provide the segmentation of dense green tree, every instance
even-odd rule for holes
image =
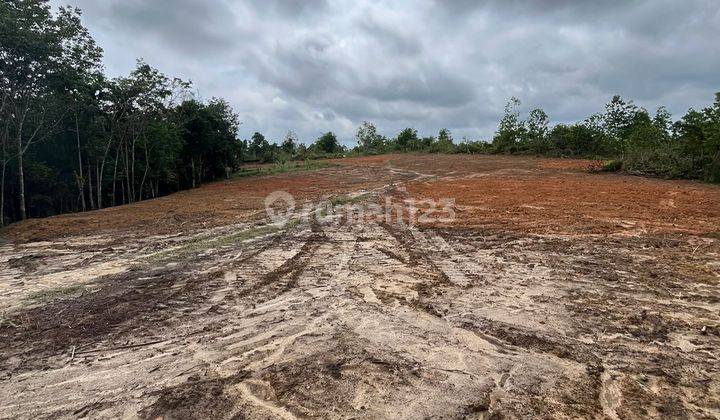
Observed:
[[[437,139],[433,136],[425,136],[420,140],[420,144],[421,144],[420,150],[428,150],[433,147]]]
[[[343,147],[339,143],[336,136],[333,132],[326,132],[319,137],[313,145],[313,149],[317,152],[325,154],[334,154],[343,152]]]
[[[182,124],[181,129],[181,135],[183,147],[181,151],[181,167],[187,168],[182,179],[193,188],[203,182],[211,181],[225,175],[230,171],[238,168],[242,158],[241,154],[242,150],[241,144],[237,139],[237,132],[239,125],[237,117],[225,100],[214,99],[206,104],[193,100],[184,101],[178,108],[177,113]],[[254,141],[261,145],[266,143],[264,137],[258,133],[253,136]]]
[[[526,131],[524,122],[520,118],[519,109],[520,103],[519,99],[512,97],[506,105],[504,114],[501,120],[497,131],[493,139],[493,147],[497,152],[506,153],[514,153],[519,151],[519,145],[525,136]]]
[[[570,125],[558,124],[548,133],[548,153],[558,156],[574,156],[587,157],[598,156],[600,144],[598,141],[597,132],[590,127],[584,124],[574,124]]]
[[[371,154],[375,154],[385,152],[387,144],[386,140],[382,135],[378,134],[376,126],[370,122],[364,121],[358,128],[356,135],[356,139],[358,144],[358,148],[362,153]]]
[[[513,98],[509,102],[492,144],[495,153],[534,153],[557,156],[603,157],[616,159],[612,166],[634,172],[671,178],[699,178],[714,182],[720,182],[720,111],[720,96],[716,96],[715,104],[700,111],[691,109],[678,121],[673,124],[671,115],[663,106],[658,109],[653,117],[647,111],[618,96],[614,96],[605,107],[605,112],[593,115],[579,124],[559,124],[549,129],[548,116],[541,110],[534,110],[527,121],[521,120],[517,108],[520,102]],[[464,143],[458,150],[463,152],[473,149]],[[473,148],[482,152],[483,147]]]
[[[249,146],[249,152],[252,158],[257,161],[265,162],[265,163],[274,161],[274,155],[270,143],[266,140],[265,136],[258,132],[255,132],[251,138]]]
[[[452,135],[450,131],[446,128],[442,128],[439,132],[437,140],[432,147],[432,151],[438,153],[452,153],[454,149],[454,144]]]
[[[690,177],[699,177],[714,182],[720,182],[720,93],[716,93],[715,100],[712,106],[706,108],[701,111],[697,111],[692,109],[673,125],[676,141],[676,147],[680,155],[686,157],[685,163],[688,168],[687,173],[682,175]]]
[[[399,133],[395,139],[396,149],[401,151],[414,150],[419,150],[421,146],[419,138],[416,130],[412,128],[405,128]]]
[[[99,66],[101,52],[80,22],[79,9],[61,8],[57,14],[52,13],[47,0],[5,0],[0,5],[0,83],[3,93],[2,108],[5,125],[3,145],[9,149],[12,140],[13,151],[9,153],[17,160],[19,203],[19,215],[21,219],[27,218],[25,174],[25,156],[32,144],[45,139],[57,128],[67,112],[58,104],[66,98],[60,95],[72,92],[87,72],[95,71]],[[3,169],[9,159],[3,159]]]
[[[672,115],[663,105],[657,109],[655,116],[653,118],[652,123],[656,128],[662,132],[665,139],[669,138],[672,125]]]
[[[141,60],[129,75],[109,80],[103,76],[100,60],[103,53],[82,25],[79,9],[59,8],[54,14],[45,0],[0,2],[0,124],[0,223],[62,212],[92,209],[154,197],[216,178],[238,168],[244,156],[244,143],[237,140],[238,119],[226,102],[218,99],[202,102],[192,99],[187,82],[166,76]]]
[[[282,151],[289,156],[295,156],[297,153],[297,149],[298,141],[297,136],[291,129],[286,135],[281,146]]]
[[[617,142],[619,142],[620,148],[624,148],[625,141],[629,136],[629,132],[632,128],[633,123],[639,110],[637,106],[631,101],[625,102],[619,95],[615,95],[606,106],[604,117],[604,126],[607,133]]]
[[[526,124],[526,134],[523,140],[523,144],[527,151],[538,154],[546,153],[548,151],[547,136],[549,129],[549,119],[544,110],[538,108],[531,111]]]

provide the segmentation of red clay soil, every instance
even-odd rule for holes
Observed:
[[[695,182],[663,180],[608,174],[570,174],[556,172],[526,175],[490,174],[480,177],[409,184],[407,188],[411,196],[419,198],[455,197],[457,220],[450,225],[457,227],[488,226],[515,229],[536,233],[600,233],[637,232],[678,232],[700,234],[717,234],[720,230],[720,188]]]
[[[121,231],[144,235],[177,233],[179,229],[213,227],[247,220],[261,213],[265,197],[273,191],[284,190],[301,200],[384,186],[402,181],[413,199],[454,197],[458,219],[450,225],[457,227],[500,227],[532,232],[583,233],[640,232],[646,231],[716,234],[720,231],[720,190],[717,186],[687,181],[670,181],[612,174],[589,174],[586,169],[597,165],[597,161],[505,156],[397,154],[332,160],[337,166],[313,171],[243,178],[213,183],[158,199],[91,212],[66,215],[18,223],[4,229],[2,235],[14,241],[44,240],[85,233]]]
[[[452,175],[461,175],[502,170],[507,171],[518,171],[539,170],[543,169],[574,172],[586,172],[591,168],[596,168],[602,161],[581,159],[547,158],[525,156],[479,155],[456,154],[452,155],[424,154],[389,154],[384,155],[339,159],[332,160],[332,162],[342,165],[380,167],[389,167],[441,176]]]
[[[1,232],[2,236],[14,241],[30,241],[54,239],[71,235],[118,231],[138,233],[145,235],[177,233],[181,229],[215,227],[248,220],[264,208],[264,200],[271,192],[283,190],[290,193],[299,201],[384,185],[391,180],[386,173],[368,173],[369,169],[358,166],[350,170],[344,167],[331,167],[313,171],[287,173],[270,176],[251,176],[206,184],[196,189],[179,192],[165,197],[83,213],[68,214],[42,219],[33,219],[8,226]]]
[[[455,198],[457,220],[445,226],[458,228],[477,227],[507,228],[535,233],[569,233],[578,234],[661,232],[680,232],[707,235],[720,235],[720,190],[719,186],[690,181],[665,180],[615,174],[592,174],[587,172],[598,167],[603,162],[591,160],[506,156],[446,155],[384,155],[340,160],[340,164],[393,167],[441,177],[406,184],[407,192],[414,199],[430,199]]]

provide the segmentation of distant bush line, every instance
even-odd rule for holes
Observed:
[[[672,179],[697,179],[716,183],[720,182],[720,93],[716,93],[714,104],[699,111],[691,109],[676,122],[665,108],[661,106],[652,117],[647,110],[615,95],[605,107],[604,112],[595,114],[581,122],[550,126],[547,114],[541,109],[533,109],[524,120],[518,110],[521,102],[514,97],[509,101],[492,141],[474,141],[466,139],[458,143],[453,141],[451,133],[444,128],[437,137],[419,137],[416,130],[409,128],[403,130],[393,139],[378,134],[373,124],[365,122],[357,131],[358,146],[348,152],[355,154],[377,154],[393,152],[465,153],[470,154],[509,154],[602,159],[610,161],[604,169],[608,171],[620,171]]]

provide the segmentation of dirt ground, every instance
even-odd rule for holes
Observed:
[[[0,245],[0,418],[9,418],[371,418],[719,418],[720,409],[720,188],[710,185],[587,172],[593,161],[451,155],[391,155],[333,161],[333,166],[317,170],[225,181],[155,200],[100,211],[24,222],[2,231],[7,243]],[[427,203],[445,198],[455,201],[423,222],[409,225],[408,218],[349,217],[350,210],[385,203]],[[288,224],[270,223],[265,216],[264,197],[276,190],[288,191],[305,209],[320,210],[311,218],[298,210]]]

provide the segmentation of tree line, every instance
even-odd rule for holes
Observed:
[[[102,52],[81,22],[80,9],[63,7],[53,14],[47,0],[8,0],[0,4],[0,85],[2,92],[0,107],[0,225],[23,219],[73,211],[81,211],[140,201],[216,179],[236,169],[240,164],[242,144],[237,141],[238,117],[223,99],[199,100],[190,93],[191,83],[167,76],[141,60],[127,76],[109,78],[103,74]]]
[[[356,132],[354,148],[344,147],[333,132],[325,132],[307,147],[291,130],[281,141],[270,141],[257,131],[249,140],[238,139],[239,119],[224,99],[201,100],[191,93],[192,83],[165,75],[140,59],[129,75],[111,78],[103,74],[102,51],[82,23],[80,9],[62,6],[54,14],[47,0],[4,0],[0,8],[0,226],[25,218],[96,209],[145,200],[229,176],[247,162],[280,163],[295,160],[395,152],[531,154],[549,156],[587,157],[612,159],[607,170],[624,170],[671,178],[694,178],[720,183],[720,93],[712,105],[698,111],[692,109],[676,122],[662,106],[652,115],[646,110],[616,96],[606,105],[605,110],[578,123],[550,125],[548,115],[540,108],[521,118],[519,100],[511,98],[492,141],[472,140],[454,141],[450,131],[442,128],[436,136],[420,136],[415,128],[405,128],[391,139],[379,133],[374,124],[364,121]]]
[[[605,106],[605,110],[576,123],[551,125],[547,113],[540,108],[531,110],[525,118],[521,118],[520,101],[512,97],[505,108],[505,112],[491,141],[465,139],[455,143],[449,130],[441,129],[437,137],[419,137],[415,128],[405,128],[392,139],[379,134],[373,124],[365,122],[359,127],[356,136],[358,145],[349,152],[355,154],[377,154],[393,152],[466,153],[495,154],[522,154],[555,157],[569,157],[603,159],[609,161],[603,170],[612,171],[623,170],[629,172],[666,178],[698,179],[710,182],[720,182],[720,93],[716,93],[713,104],[701,110],[691,109],[678,120],[674,120],[665,107],[659,107],[653,116],[645,109],[615,95]]]
[[[515,97],[510,100],[492,142],[481,146],[482,150],[497,153],[522,154],[533,154],[549,156],[585,157],[610,159],[604,170],[618,170],[667,178],[701,179],[710,182],[720,182],[720,93],[716,93],[714,103],[701,110],[691,109],[675,122],[666,107],[659,107],[653,115],[645,109],[615,95],[605,106],[605,110],[574,124],[557,124],[551,128],[547,114],[541,109],[531,110],[526,120],[521,119],[518,110],[520,103]]]

